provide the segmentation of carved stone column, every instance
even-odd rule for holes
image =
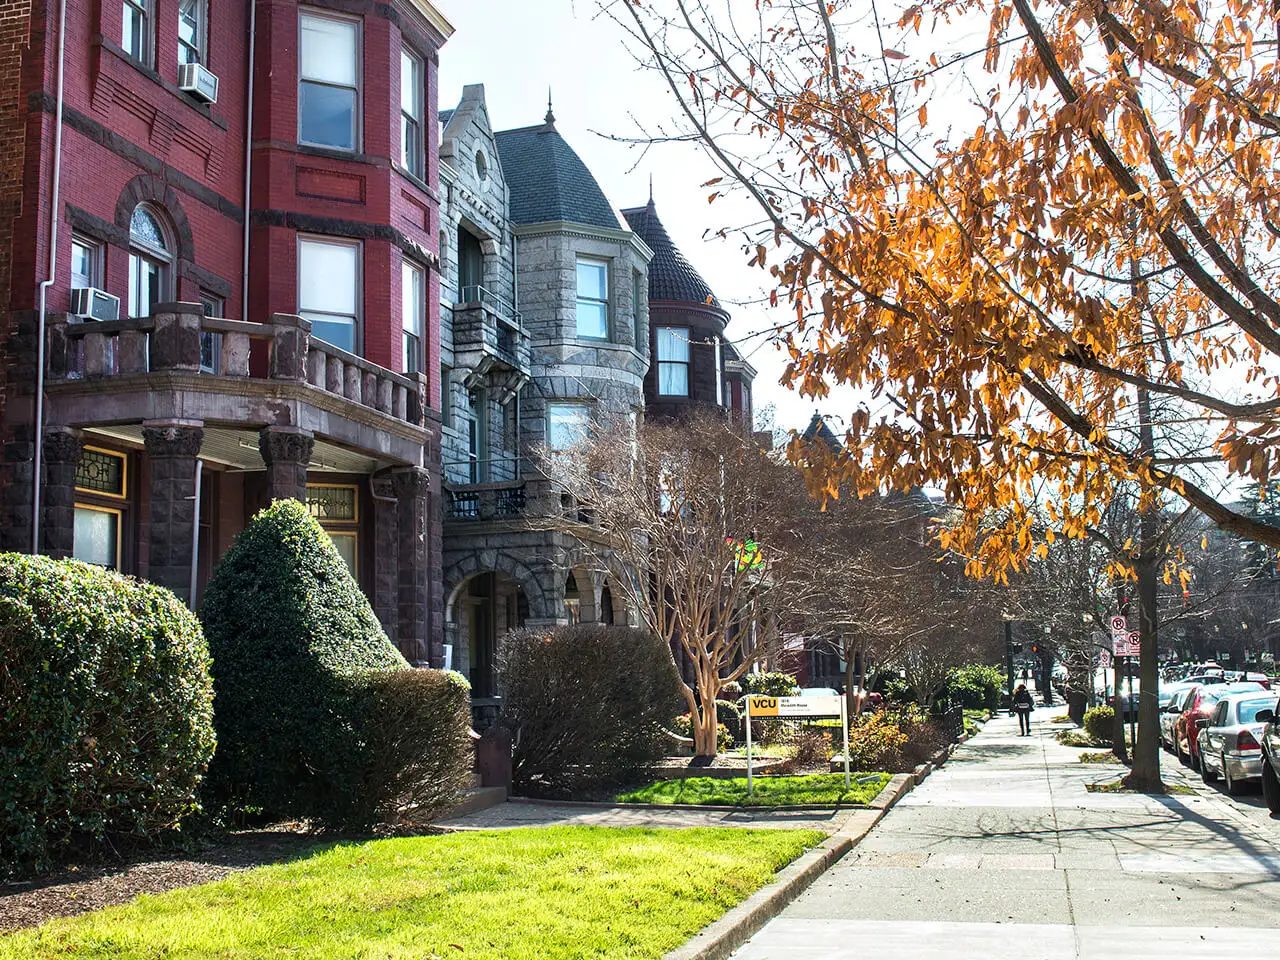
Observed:
[[[83,436],[80,430],[64,427],[51,427],[46,430],[43,451],[43,474],[41,550],[47,555],[60,559],[72,556],[74,548],[74,519],[76,474],[83,449]]]
[[[145,421],[142,432],[150,469],[149,552],[148,579],[171,590],[185,601],[189,599],[193,538],[195,534],[197,512],[195,481],[197,460],[203,442],[203,424],[191,421]]]
[[[260,453],[266,464],[268,494],[269,500],[284,499],[295,499],[305,503],[308,465],[311,460],[315,442],[313,433],[296,427],[280,426],[269,426],[260,431],[258,444]]]
[[[398,613],[397,644],[405,657],[413,664],[432,665],[429,637],[428,535],[430,479],[428,471],[418,466],[395,469],[393,476],[397,505],[398,537]]]
[[[396,643],[399,631],[399,516],[399,503],[396,497],[395,483],[390,476],[374,477],[372,484],[374,535],[374,577],[372,603],[375,612],[389,638]]]

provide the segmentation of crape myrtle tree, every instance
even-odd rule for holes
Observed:
[[[721,169],[710,199],[733,190],[752,199],[759,219],[743,226],[751,262],[768,271],[776,300],[794,312],[779,339],[791,356],[786,381],[817,397],[839,382],[876,394],[891,412],[852,411],[845,447],[823,468],[823,485],[851,482],[861,489],[938,485],[964,514],[945,534],[946,545],[968,557],[969,573],[1002,581],[1055,538],[1085,538],[1118,488],[1130,488],[1142,522],[1120,563],[1136,578],[1142,638],[1140,732],[1129,784],[1158,789],[1155,612],[1156,577],[1168,557],[1155,517],[1191,508],[1225,531],[1280,549],[1280,529],[1233,505],[1226,483],[1238,477],[1266,484],[1276,468],[1280,310],[1275,242],[1280,236],[1280,78],[1274,10],[1251,0],[1111,0],[1066,4],[1032,0],[924,0],[891,8],[878,0],[603,0],[674,95],[678,128],[649,132],[654,139],[698,138]],[[1051,524],[1037,532],[1041,509]]]
[[[554,524],[599,551],[595,561],[605,569],[626,571],[612,579],[648,629],[685,655],[693,677],[682,689],[691,715],[695,753],[702,758],[716,755],[716,702],[724,686],[780,651],[780,617],[787,604],[800,604],[823,573],[809,561],[802,523],[794,522],[808,493],[793,466],[757,442],[740,424],[713,414],[694,414],[678,422],[645,422],[634,429],[627,423],[600,423],[569,451],[542,454],[544,472],[555,479],[576,502],[577,509]]]

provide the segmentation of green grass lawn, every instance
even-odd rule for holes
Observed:
[[[845,791],[843,774],[822,774],[803,776],[755,777],[754,796],[747,795],[747,781],[745,777],[722,779],[705,777],[660,781],[617,796],[617,802],[638,803],[736,806],[775,806],[801,804],[817,804],[833,806],[840,804],[864,804],[875,798],[891,776],[885,773],[853,774],[850,790]],[[858,783],[859,778],[875,777],[868,782]]]
[[[107,960],[256,960],[292,957],[322,960],[424,960],[453,957],[495,960],[557,960],[561,958],[659,958],[770,880],[776,871],[824,837],[819,832],[782,830],[550,827],[383,840],[336,846],[308,858],[231,875],[221,881],[140,898],[132,903],[0,937],[0,960]]]

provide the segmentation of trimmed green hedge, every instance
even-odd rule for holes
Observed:
[[[309,818],[341,825],[361,818],[364,805],[358,771],[362,743],[360,718],[367,704],[360,675],[369,670],[408,670],[407,663],[387,638],[373,612],[326,533],[300,502],[282,499],[258,513],[219,562],[199,608],[212,655],[219,748],[208,777],[214,796],[226,803],[260,809],[268,815]]]
[[[952,704],[958,703],[968,709],[983,709],[994,712],[999,709],[1006,679],[1005,673],[996,667],[983,664],[971,664],[953,670],[947,679],[944,696]]]
[[[767,672],[763,673],[746,673],[738,680],[744,695],[782,697],[794,695],[798,689],[797,679],[794,675],[778,672]]]
[[[360,714],[362,748],[358,756],[361,786],[352,822],[426,822],[456,802],[460,790],[470,781],[472,750],[470,738],[470,685],[461,674],[450,671],[410,669],[366,672],[357,682],[363,689],[363,707]]]
[[[0,873],[42,869],[72,851],[103,842],[151,842],[176,829],[197,806],[197,790],[215,745],[208,649],[198,621],[168,590],[73,560],[60,561],[17,554],[0,555]]]
[[[1113,707],[1106,705],[1100,705],[1092,708],[1086,712],[1083,718],[1083,728],[1088,737],[1096,744],[1110,743],[1113,737],[1115,718],[1115,711]]]

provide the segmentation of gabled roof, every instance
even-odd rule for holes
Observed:
[[[495,137],[510,196],[510,219],[516,224],[527,224],[565,221],[613,229],[621,228],[614,210],[597,182],[583,162],[556,130],[552,114],[548,110],[547,121],[540,125],[498,132]]]
[[[443,109],[438,111],[438,121],[442,126],[447,126],[454,114],[454,109]]]
[[[623,214],[631,228],[655,253],[649,265],[649,300],[654,301],[673,301],[721,308],[711,288],[674,244],[657,215],[652,197],[647,206],[623,210]]]

